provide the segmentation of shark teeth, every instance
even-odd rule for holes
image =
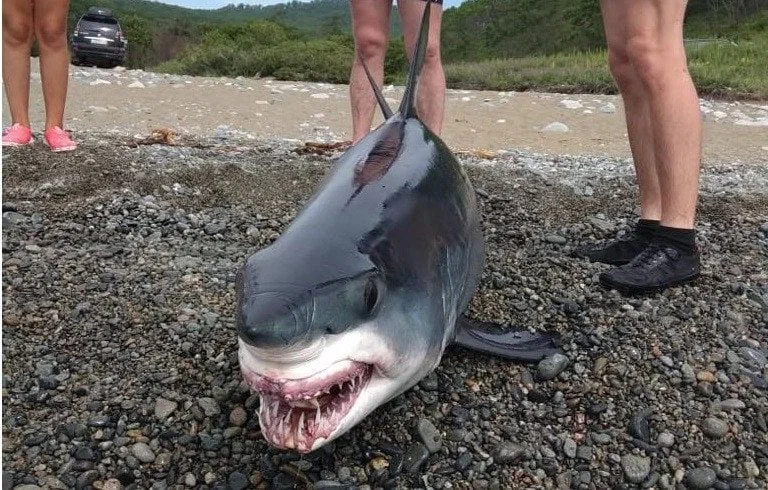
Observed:
[[[320,391],[314,396],[292,394],[284,396],[272,393],[261,393],[260,423],[264,437],[272,444],[280,448],[294,449],[300,452],[310,452],[317,439],[329,437],[340,424],[352,407],[372,376],[373,370],[372,365],[357,373],[350,378],[330,384],[328,388]]]

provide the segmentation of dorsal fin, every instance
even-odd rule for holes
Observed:
[[[366,64],[361,56],[357,56],[363,67],[367,77],[371,85],[378,103],[380,107],[385,120],[387,120],[394,114],[385,99],[381,91],[373,79]]]
[[[416,115],[415,105],[414,105],[416,86],[417,81],[422,68],[428,40],[429,22],[431,7],[431,2],[426,2],[425,11],[422,18],[421,25],[415,50],[412,57],[406,86],[399,110],[400,114],[405,118],[411,117]]]

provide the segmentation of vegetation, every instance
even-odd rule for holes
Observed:
[[[232,5],[216,10],[193,10],[145,0],[98,0],[97,4],[111,9],[118,17],[129,40],[128,66],[195,75],[270,76],[282,79],[347,82],[353,55],[348,0],[316,0],[267,6]],[[597,0],[467,0],[458,7],[445,10],[443,18],[442,47],[448,84],[452,87],[504,90],[541,90],[611,92],[617,90],[607,70],[603,27]],[[690,68],[700,92],[768,98],[768,65],[764,63],[764,53],[768,51],[768,0],[690,0],[685,26],[686,38],[697,40],[688,45]],[[385,68],[386,83],[402,82],[407,65],[397,13],[392,12],[392,35]],[[71,0],[71,24],[93,3],[83,0]]]

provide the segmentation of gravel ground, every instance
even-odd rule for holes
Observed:
[[[479,196],[490,253],[480,289],[471,303],[472,316],[505,324],[557,330],[564,336],[566,355],[527,367],[451,348],[436,373],[377,412],[336,443],[305,457],[273,450],[261,438],[255,413],[258,402],[241,384],[232,316],[234,271],[244,257],[277,238],[329,167],[329,157],[297,154],[289,141],[239,139],[231,133],[216,139],[182,140],[179,146],[139,145],[127,136],[89,134],[75,153],[57,156],[39,147],[5,152],[3,159],[3,488],[265,488],[535,488],[764,488],[768,487],[768,170],[767,166],[708,165],[704,174],[699,236],[704,255],[704,275],[698,283],[636,300],[600,288],[596,279],[603,266],[570,259],[567,252],[584,241],[609,237],[626,228],[634,213],[635,188],[628,160],[606,157],[574,157],[503,151],[491,159],[462,156]]]

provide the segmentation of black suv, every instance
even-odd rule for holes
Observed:
[[[72,56],[72,64],[86,64],[114,67],[122,64],[125,58],[127,47],[127,41],[123,36],[120,25],[109,9],[97,7],[90,7],[86,14],[78,20],[71,37]]]

